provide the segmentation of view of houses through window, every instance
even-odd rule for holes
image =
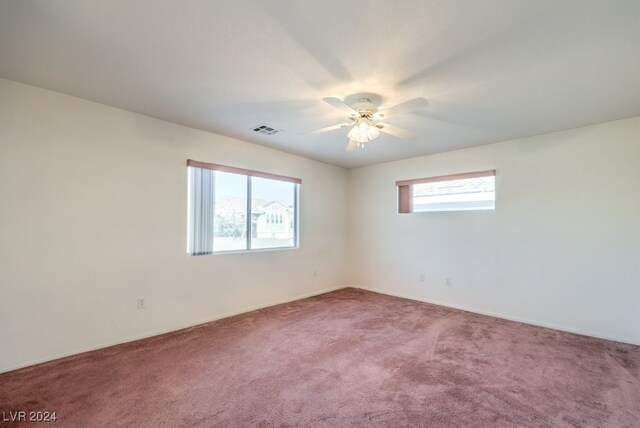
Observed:
[[[219,171],[215,171],[214,178],[214,197],[213,248],[214,252],[253,249],[279,248],[296,246],[296,184],[288,182]],[[248,192],[251,192],[251,207],[249,213],[248,198]],[[246,220],[250,214],[250,225]]]
[[[495,176],[491,176],[467,178],[434,182],[420,183],[413,185],[413,212],[442,211],[494,210],[495,206]]]
[[[188,194],[187,254],[193,256],[207,255],[217,252],[258,250],[282,248],[295,248],[298,244],[298,195],[301,179],[229,166],[187,160]]]
[[[395,181],[398,189],[398,213],[403,214],[420,212],[451,211],[495,210],[496,197],[496,169],[446,175]]]
[[[296,185],[292,183],[256,177],[251,177],[252,201],[252,234],[251,249],[290,247],[295,245],[295,189]]]

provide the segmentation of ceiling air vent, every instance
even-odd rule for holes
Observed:
[[[260,125],[253,128],[252,127],[253,131],[270,136],[282,131],[266,125]]]

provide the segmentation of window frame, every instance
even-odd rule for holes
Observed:
[[[398,189],[398,213],[402,214],[417,213],[413,209],[413,185],[418,184],[438,182],[459,180],[466,179],[496,176],[496,169],[488,170],[437,176],[415,179],[395,181]],[[419,212],[452,212],[475,211],[488,211],[485,209],[468,209],[464,210],[418,211]]]
[[[215,244],[212,245],[211,253],[199,253],[191,254],[187,250],[187,256],[213,255],[270,251],[297,249],[299,248],[299,203],[300,199],[299,195],[300,187],[302,180],[298,178],[275,174],[241,168],[192,160],[193,159],[187,159],[187,167],[199,168],[241,175],[247,177],[247,187],[246,226],[246,249],[220,250],[215,251]],[[292,216],[293,224],[293,245],[289,246],[261,248],[251,248],[252,232],[252,177],[256,177],[270,180],[286,182],[294,184],[294,215]]]

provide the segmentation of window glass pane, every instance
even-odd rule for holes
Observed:
[[[252,177],[252,226],[251,249],[257,249],[287,247],[296,246],[295,226],[296,222],[296,184],[287,182],[256,177]]]
[[[491,210],[495,208],[495,176],[489,176],[436,182],[415,184],[412,186],[413,196],[413,212],[438,211],[481,210]]]
[[[246,216],[247,206],[247,176],[218,171],[215,171],[214,184],[215,182],[214,198],[215,202],[214,209],[214,232],[213,247],[214,251],[243,250],[247,250],[247,220]]]

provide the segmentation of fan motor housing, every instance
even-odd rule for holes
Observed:
[[[378,109],[376,105],[372,103],[370,99],[364,98],[360,98],[356,103],[351,106],[354,110],[361,114],[370,115],[378,111]]]
[[[345,103],[349,105],[350,107],[361,115],[370,116],[378,111],[378,105],[380,105],[382,100],[380,96],[376,94],[370,93],[360,93],[358,94],[353,94],[345,98]]]

